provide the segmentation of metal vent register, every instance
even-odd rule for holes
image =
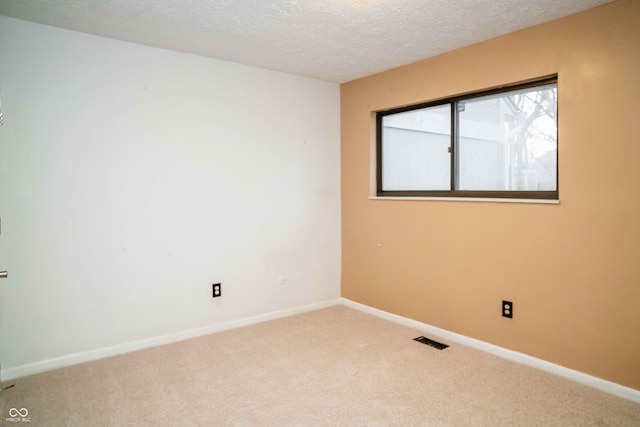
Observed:
[[[442,350],[450,346],[447,345],[433,340],[432,340],[423,336],[419,336],[421,337],[414,338],[414,340],[420,342],[420,343],[428,345],[435,348],[439,350]]]

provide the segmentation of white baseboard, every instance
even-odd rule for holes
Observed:
[[[478,349],[497,356],[548,372],[640,404],[640,391],[558,365],[521,353],[420,322],[364,305],[345,298],[340,298],[289,309],[282,310],[252,317],[224,322],[222,323],[118,345],[64,356],[1,370],[0,377],[4,381],[103,358],[161,345],[167,344],[201,336],[307,312],[339,304],[421,331],[454,342]]]
[[[411,328],[426,332],[441,338],[484,351],[491,354],[554,374],[582,384],[640,404],[640,391],[605,380],[540,359],[479,340],[455,333],[427,324],[377,309],[341,297],[341,303],[348,307],[356,309],[383,319],[395,322]]]
[[[252,317],[234,320],[180,332],[136,341],[109,347],[71,354],[11,368],[0,371],[0,377],[5,381],[25,376],[95,360],[125,353],[184,340],[223,331],[290,316],[340,304],[339,298],[326,301],[264,314]]]

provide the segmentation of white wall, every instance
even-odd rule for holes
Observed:
[[[71,355],[338,298],[340,282],[339,133],[339,85],[216,60],[136,45],[0,17],[0,85],[5,124],[0,130],[0,269],[9,271],[9,278],[0,282],[0,359],[3,371],[22,372],[20,368]],[[211,283],[223,282],[223,298],[211,299]],[[280,276],[288,278],[284,287],[277,282]]]

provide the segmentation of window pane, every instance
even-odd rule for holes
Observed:
[[[557,130],[556,107],[557,91],[556,84],[552,84],[457,102],[456,107],[458,114],[458,148],[457,190],[514,191],[555,191],[557,180]]]
[[[451,140],[451,120],[450,105],[427,108],[383,116],[382,121],[382,187],[383,191],[414,190],[450,190],[450,177],[451,161],[449,151]]]

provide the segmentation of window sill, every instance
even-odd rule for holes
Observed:
[[[518,203],[541,204],[549,204],[556,205],[560,204],[560,200],[538,199],[524,199],[502,198],[478,198],[456,197],[393,197],[369,196],[368,200],[389,200],[412,201],[453,201],[476,202],[486,202],[509,203]]]

